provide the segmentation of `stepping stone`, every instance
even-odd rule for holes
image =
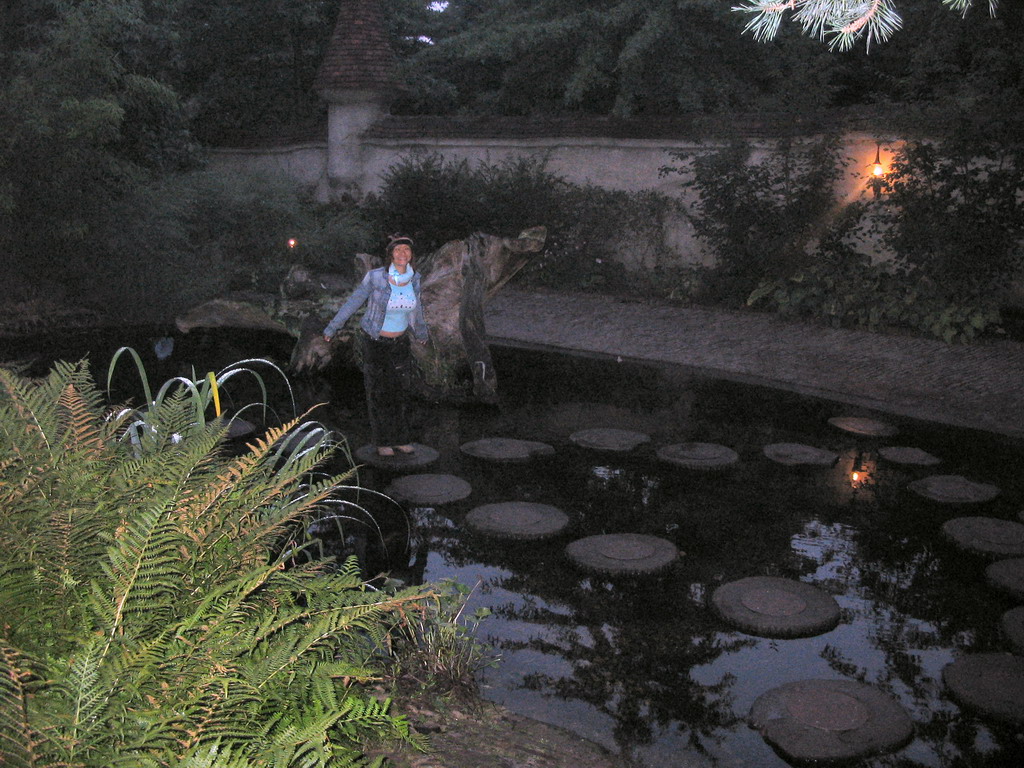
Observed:
[[[395,479],[385,490],[385,494],[399,500],[425,506],[448,503],[466,498],[471,492],[471,486],[465,480],[450,474],[412,474]]]
[[[1020,600],[1024,600],[1024,557],[1012,559],[1000,560],[991,564],[986,568],[985,575],[990,584]]]
[[[1024,722],[1024,657],[1001,653],[980,653],[967,655],[948,665],[943,669],[942,678],[946,686],[961,704],[997,718],[1013,722]]]
[[[237,416],[230,419],[227,424],[227,438],[232,440],[246,438],[255,434],[257,430],[256,426],[247,420]]]
[[[570,560],[583,569],[612,574],[637,574],[653,572],[667,567],[678,559],[679,552],[675,545],[665,539],[643,534],[622,533],[591,536],[571,542],[566,548],[566,554]]]
[[[978,503],[988,501],[996,497],[1001,491],[994,485],[973,482],[962,476],[956,475],[932,475],[910,483],[907,487],[916,493],[932,500],[944,503]]]
[[[863,436],[878,437],[894,436],[898,431],[896,427],[884,422],[865,417],[840,416],[828,419],[829,424],[843,431]]]
[[[634,431],[612,428],[594,428],[575,432],[570,436],[570,440],[581,447],[607,451],[624,452],[632,450],[641,444],[649,442],[650,438],[647,434]]]
[[[933,466],[942,462],[939,458],[921,449],[915,447],[899,446],[888,446],[880,449],[879,453],[881,457],[890,462],[904,465],[927,466]]]
[[[705,470],[711,470],[720,469],[735,464],[738,460],[738,454],[728,447],[716,444],[699,442],[689,442],[670,445],[659,448],[656,453],[658,458],[663,461],[690,469]]]
[[[777,463],[789,466],[809,465],[814,466],[832,466],[839,458],[838,454],[812,446],[798,443],[775,443],[764,446],[763,453],[769,459]]]
[[[1014,652],[1018,654],[1024,654],[1024,606],[1020,606],[1012,609],[1003,614],[1000,623],[1000,627],[1004,637],[1011,646]]]
[[[413,442],[414,454],[403,454],[396,451],[394,456],[389,457],[381,456],[377,453],[376,446],[371,444],[361,446],[355,452],[355,456],[359,461],[377,468],[400,472],[406,470],[424,467],[434,463],[439,457],[438,451],[428,446]]]
[[[786,638],[807,637],[824,633],[832,629],[839,623],[841,615],[839,605],[832,596],[815,586],[790,579],[760,576],[741,579],[719,586],[711,596],[712,607],[727,622],[744,632],[758,636]]]
[[[1024,524],[990,517],[960,517],[949,520],[942,525],[942,533],[951,541],[967,551],[995,558],[1024,558]]]
[[[467,455],[487,460],[501,462],[524,462],[535,456],[553,455],[555,451],[553,447],[547,444],[540,442],[506,438],[484,438],[474,441],[465,443],[460,446],[460,450]]]
[[[874,687],[854,681],[813,679],[789,683],[770,690],[758,697],[752,705],[747,722],[788,761],[811,763],[850,760],[897,750],[912,739],[913,725],[909,716],[894,699]]]
[[[466,517],[465,521],[468,526],[479,533],[502,538],[530,540],[552,537],[561,532],[569,524],[569,518],[564,512],[550,505],[521,501],[513,501],[482,505],[471,510]]]

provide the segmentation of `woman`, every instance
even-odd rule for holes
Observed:
[[[360,323],[362,332],[360,336],[365,386],[373,440],[379,456],[392,457],[395,453],[412,454],[416,450],[410,441],[406,401],[401,372],[411,365],[407,330],[421,343],[427,343],[428,333],[420,299],[420,275],[412,268],[413,242],[409,237],[392,236],[387,247],[389,266],[370,270],[324,330],[324,337],[327,342],[364,303],[369,303]]]

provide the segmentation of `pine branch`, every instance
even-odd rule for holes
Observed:
[[[732,11],[752,15],[743,32],[751,32],[758,43],[774,40],[786,15],[792,14],[792,20],[800,24],[805,34],[829,42],[830,49],[849,50],[858,39],[864,36],[868,50],[872,42],[886,42],[903,24],[893,0],[747,0],[747,4],[732,7]],[[945,5],[964,14],[973,6],[974,0],[941,0]],[[998,6],[998,0],[988,0],[989,13],[994,15]]]

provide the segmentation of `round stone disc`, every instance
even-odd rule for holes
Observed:
[[[764,446],[763,453],[769,459],[777,463],[789,466],[807,465],[812,466],[831,466],[839,459],[838,454],[809,445],[797,443],[775,443]]]
[[[423,506],[441,504],[457,501],[467,497],[471,492],[471,486],[464,479],[448,474],[415,474],[396,478],[385,490],[385,494],[400,500]]]
[[[990,584],[1020,600],[1024,600],[1024,557],[997,561],[989,565],[985,572],[986,578]]]
[[[895,435],[898,431],[893,425],[877,420],[865,417],[841,416],[828,419],[829,424],[843,431],[863,436],[882,437]]]
[[[475,441],[465,443],[459,447],[463,453],[474,457],[497,462],[524,462],[535,456],[552,455],[556,452],[553,447],[545,443],[508,438],[483,438]]]
[[[387,457],[378,455],[375,445],[370,444],[362,446],[355,451],[355,456],[359,461],[378,468],[399,472],[427,466],[435,462],[439,457],[438,451],[430,447],[417,443],[412,443],[416,451],[412,454],[404,454],[396,451],[394,456]]]
[[[521,501],[506,502],[482,505],[471,510],[466,517],[465,521],[468,526],[480,533],[502,538],[521,539],[540,539],[557,535],[569,524],[569,518],[565,513],[555,507],[543,504]]]
[[[1024,658],[1004,653],[982,653],[967,655],[948,665],[943,669],[942,676],[944,683],[958,701],[964,705],[1000,719],[1016,722],[1024,722]]]
[[[933,466],[942,462],[939,458],[919,448],[904,446],[888,446],[880,449],[879,453],[881,457],[890,462],[903,465],[926,466]]]
[[[1001,558],[1024,557],[1024,524],[990,517],[959,517],[950,520],[943,524],[941,530],[946,537],[965,550],[991,557]]]
[[[827,762],[853,759],[897,750],[911,739],[914,730],[911,719],[898,703],[880,690],[861,683],[845,680],[819,680],[815,679],[789,683],[768,691],[755,700],[748,717],[749,724],[760,731],[763,737],[790,762]]]
[[[813,636],[833,629],[840,622],[840,607],[832,596],[815,586],[790,579],[762,576],[745,578],[719,586],[711,596],[712,607],[727,622],[744,632],[759,636],[789,638]]]
[[[228,421],[227,428],[227,439],[240,439],[248,437],[252,435],[256,432],[256,426],[247,420],[236,415]]]
[[[999,493],[999,489],[993,485],[973,482],[962,476],[956,475],[932,475],[910,483],[908,487],[916,493],[932,500],[944,503],[976,503],[988,501],[996,497]]]
[[[661,538],[642,534],[622,533],[591,536],[571,542],[566,548],[566,556],[579,567],[594,571],[615,574],[634,574],[654,572],[670,565],[679,557],[678,549],[671,542]]]
[[[1001,631],[1015,653],[1024,655],[1024,606],[1020,606],[1010,610],[1003,614],[1000,623]]]
[[[658,458],[663,461],[690,469],[707,470],[720,469],[736,463],[739,457],[736,452],[726,446],[710,443],[694,442],[669,445],[659,448],[656,453]]]
[[[581,447],[607,451],[624,452],[632,450],[642,444],[650,441],[649,435],[640,432],[611,428],[594,428],[575,432],[570,436],[570,440]]]

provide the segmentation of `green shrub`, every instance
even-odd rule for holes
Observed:
[[[897,150],[885,183],[885,193],[881,198],[882,242],[891,249],[900,268],[930,280],[954,301],[965,293],[1007,289],[1024,261],[1024,153],[1018,141],[996,142],[974,131],[961,131],[941,143],[910,141]]]
[[[527,227],[543,224],[549,231],[544,252],[523,270],[523,279],[536,284],[567,285],[575,288],[622,287],[628,273],[617,258],[618,249],[641,243],[663,243],[663,217],[674,205],[668,197],[651,192],[630,193],[574,184],[547,170],[545,161],[539,157],[519,158],[494,164],[447,161],[438,155],[408,157],[388,169],[381,190],[366,201],[367,216],[381,233],[402,232],[415,238],[419,252],[430,252],[444,243],[476,231],[513,237]]]
[[[497,663],[490,648],[482,644],[475,635],[480,623],[490,615],[490,609],[480,608],[471,614],[466,611],[468,602],[474,590],[453,580],[447,580],[437,585],[435,599],[429,604],[428,609],[405,624],[395,638],[396,660],[393,673],[400,685],[437,694],[475,694],[478,675],[487,667]]]
[[[108,307],[117,306],[117,315],[131,322],[169,321],[179,311],[230,290],[275,291],[291,263],[304,263],[318,268],[347,269],[351,254],[369,247],[369,230],[360,212],[354,206],[327,206],[314,203],[294,181],[281,176],[199,172],[166,177],[162,181],[142,187],[112,208],[93,257],[77,268],[96,299]],[[296,238],[297,248],[288,248],[288,239]]]
[[[660,175],[679,174],[685,177],[682,187],[696,189],[697,198],[688,214],[697,236],[707,244],[715,257],[715,266],[704,273],[705,300],[739,305],[760,281],[789,274],[809,264],[808,247],[822,228],[822,223],[836,205],[835,183],[845,167],[836,138],[830,138],[799,145],[784,140],[760,162],[752,162],[753,148],[747,141],[737,141],[716,151],[695,156],[688,152],[672,151],[669,156],[682,164],[663,166]]]
[[[822,240],[815,264],[786,277],[762,281],[747,299],[748,306],[760,305],[787,317],[812,318],[824,321],[835,327],[857,327],[874,331],[890,328],[906,328],[939,338],[949,343],[969,341],[985,331],[998,327],[1001,319],[998,298],[989,292],[975,289],[952,298],[945,286],[938,284],[923,271],[902,269],[891,263],[874,264],[850,243],[850,228],[857,226],[863,209],[852,205],[840,221]]]
[[[216,767],[377,765],[362,757],[362,744],[386,738],[422,743],[367,685],[379,677],[391,634],[410,617],[425,610],[432,595],[425,587],[384,593],[362,582],[353,559],[337,570],[293,558],[301,522],[329,502],[344,476],[326,477],[318,469],[333,447],[321,429],[295,440],[295,422],[270,431],[239,457],[224,454],[224,424],[196,417],[217,391],[194,384],[155,397],[144,411],[106,409],[85,365],[58,364],[48,377],[36,383],[0,368],[0,602],[0,763],[7,765],[72,765],[88,768]],[[141,440],[126,439],[142,417]]]

